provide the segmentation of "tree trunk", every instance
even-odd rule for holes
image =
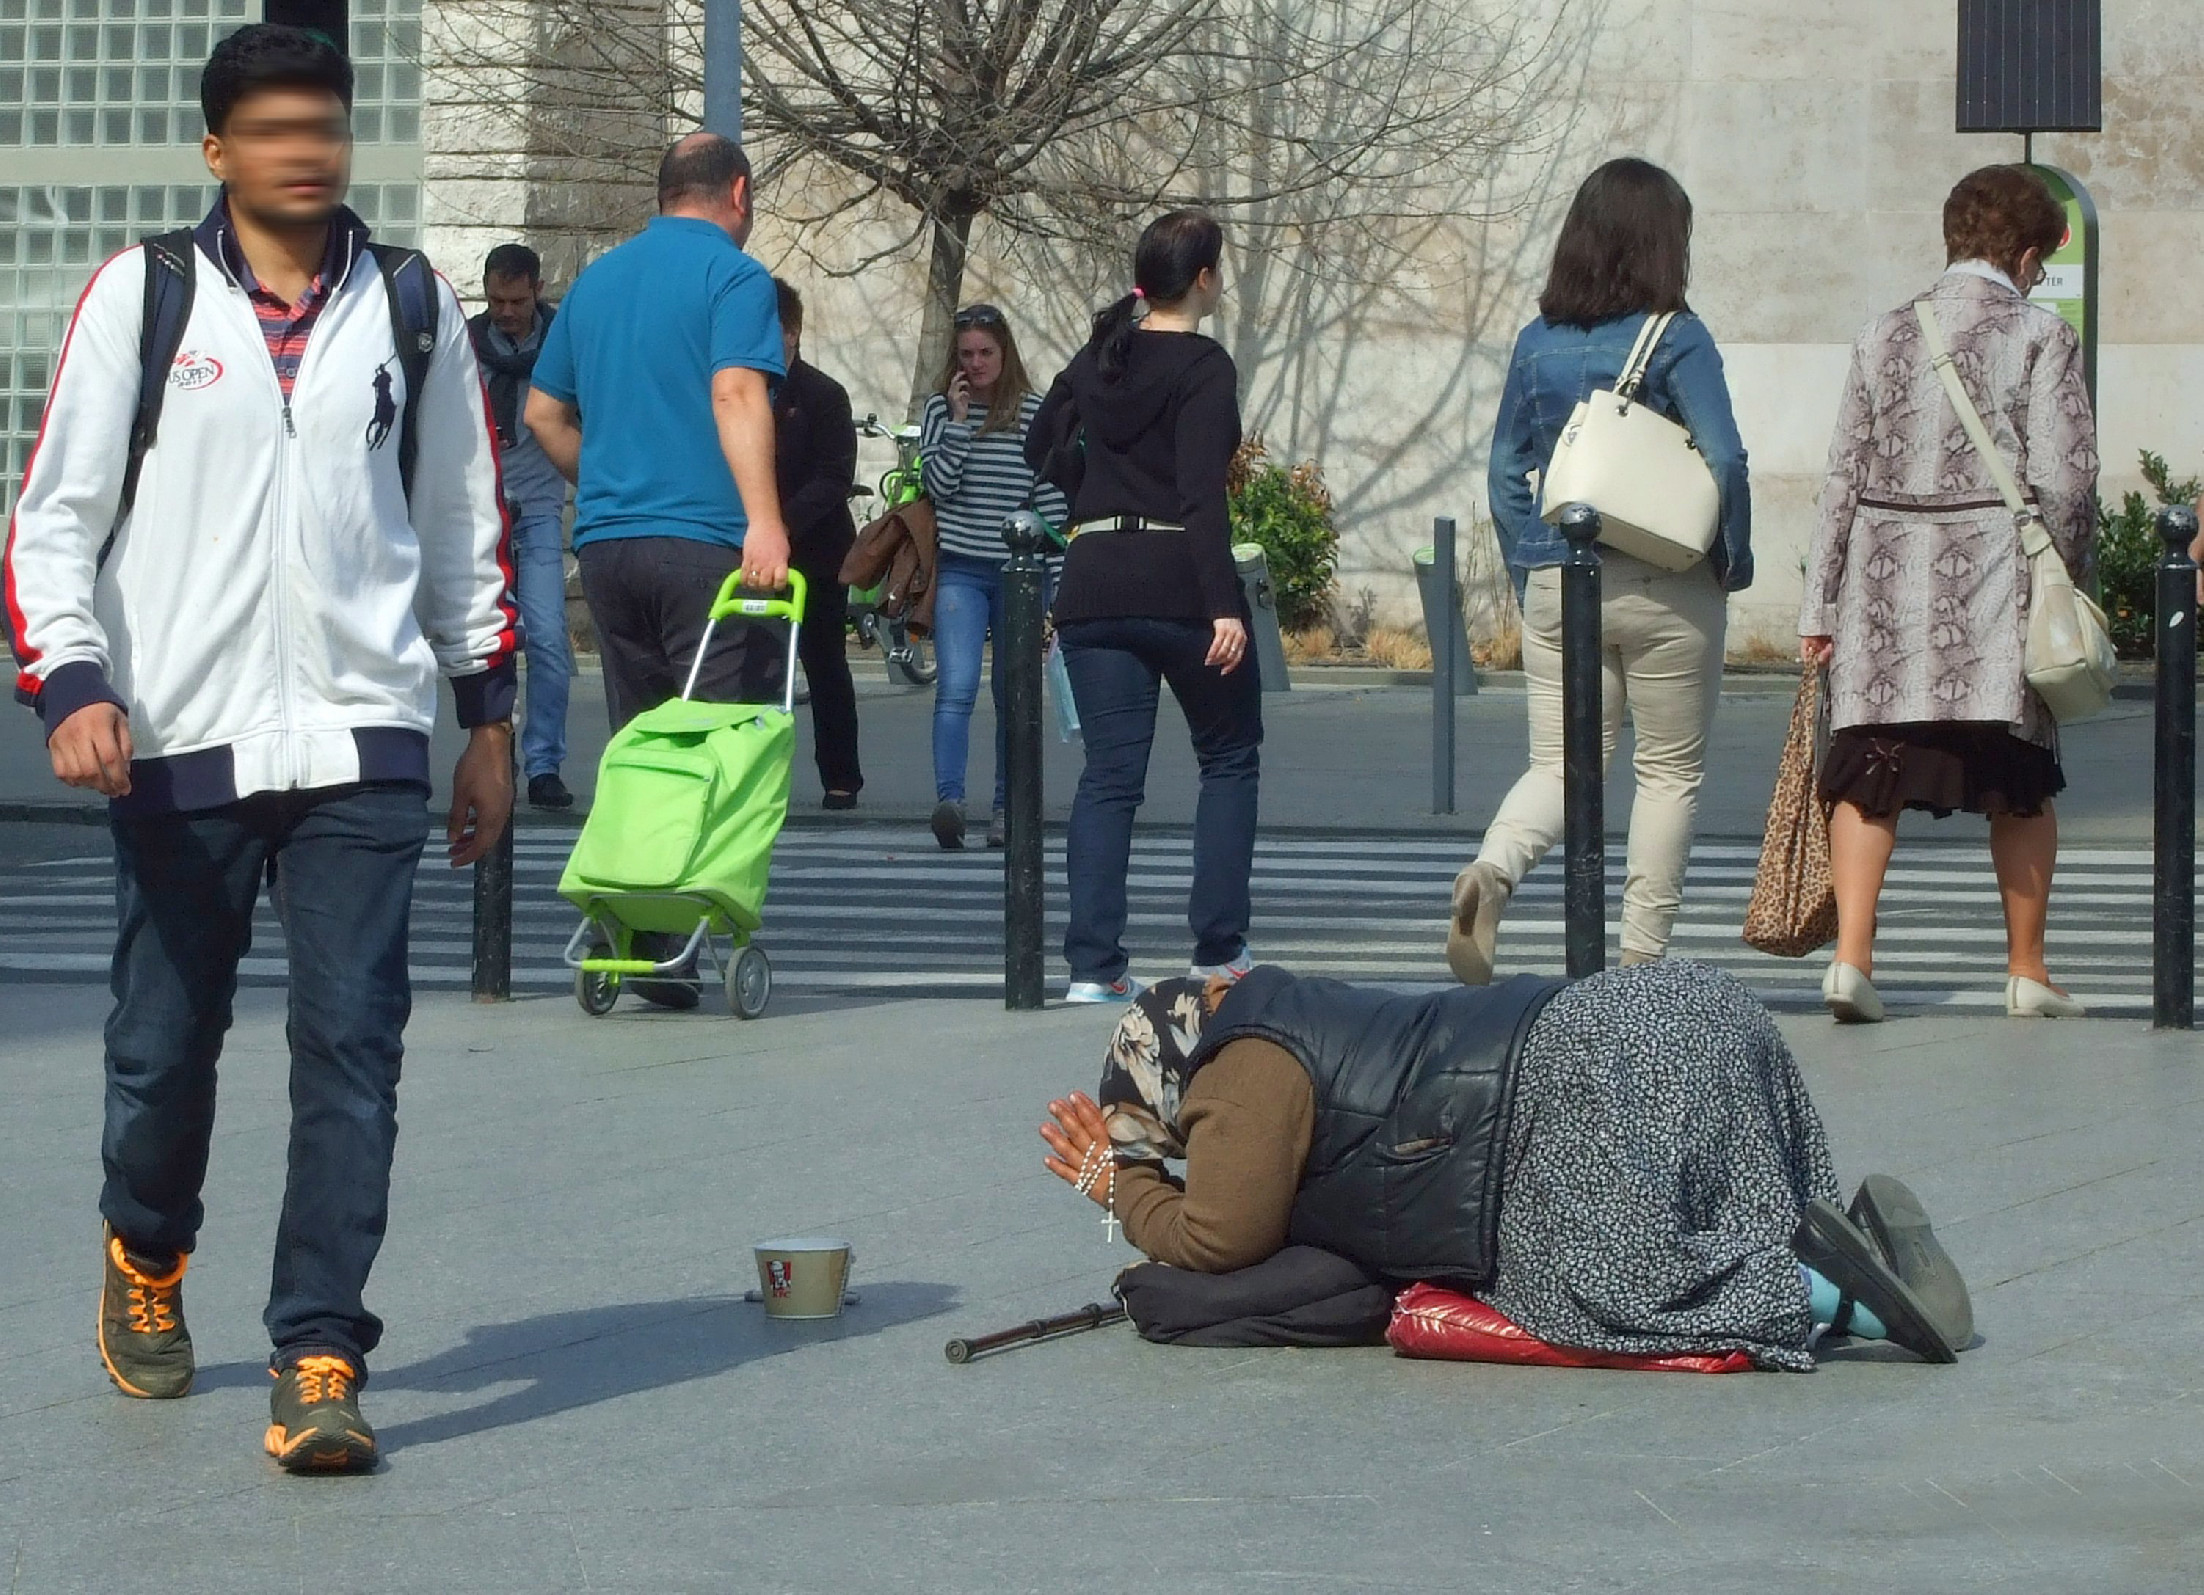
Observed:
[[[953,322],[966,264],[968,242],[973,219],[969,214],[960,213],[934,218],[927,286],[906,419],[914,425],[920,420],[926,400],[933,394],[953,337]]]

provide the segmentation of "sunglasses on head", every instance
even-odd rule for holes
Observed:
[[[975,327],[1001,327],[1007,325],[1006,318],[1000,310],[990,305],[978,304],[959,311],[954,318],[954,327],[960,330]]]

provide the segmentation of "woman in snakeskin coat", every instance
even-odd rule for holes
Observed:
[[[1987,815],[2008,938],[2007,1009],[2017,1016],[2078,1015],[2082,1006],[2052,983],[2044,960],[2044,928],[2058,836],[2052,797],[2064,787],[2054,722],[2024,677],[2029,578],[2014,519],[1956,413],[1927,352],[1912,301],[1874,321],[1858,339],[1837,424],[1799,623],[1805,662],[1829,667],[1832,735],[1821,794],[1834,804],[1830,845],[1841,929],[1823,995],[1839,1020],[1874,1022],[1884,1011],[1870,980],[1876,907],[1902,808]],[[1952,351],[1955,368],[1995,443],[2077,579],[2085,577],[2094,545],[2097,450],[2078,337],[2064,319],[2026,299],[2065,234],[2065,212],[2026,167],[1995,166],[1969,174],[1950,194],[1942,216],[1950,267],[1925,296]]]

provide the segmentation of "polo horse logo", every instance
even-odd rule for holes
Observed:
[[[366,430],[366,445],[369,451],[379,450],[386,443],[397,420],[397,407],[393,393],[390,365],[387,361],[377,367],[373,377],[374,411]]]

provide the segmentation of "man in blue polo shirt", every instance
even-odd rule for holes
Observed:
[[[739,568],[750,586],[770,591],[786,581],[790,548],[777,497],[771,389],[785,373],[775,287],[769,272],[742,251],[753,222],[750,167],[740,147],[720,135],[697,132],[673,144],[662,160],[658,178],[659,217],[580,273],[544,339],[526,403],[525,423],[560,470],[578,483],[574,545],[599,646],[613,728],[679,693],[704,633],[711,602],[726,575]],[[716,702],[778,698],[784,646],[766,626],[722,624],[698,680],[697,697]]]

